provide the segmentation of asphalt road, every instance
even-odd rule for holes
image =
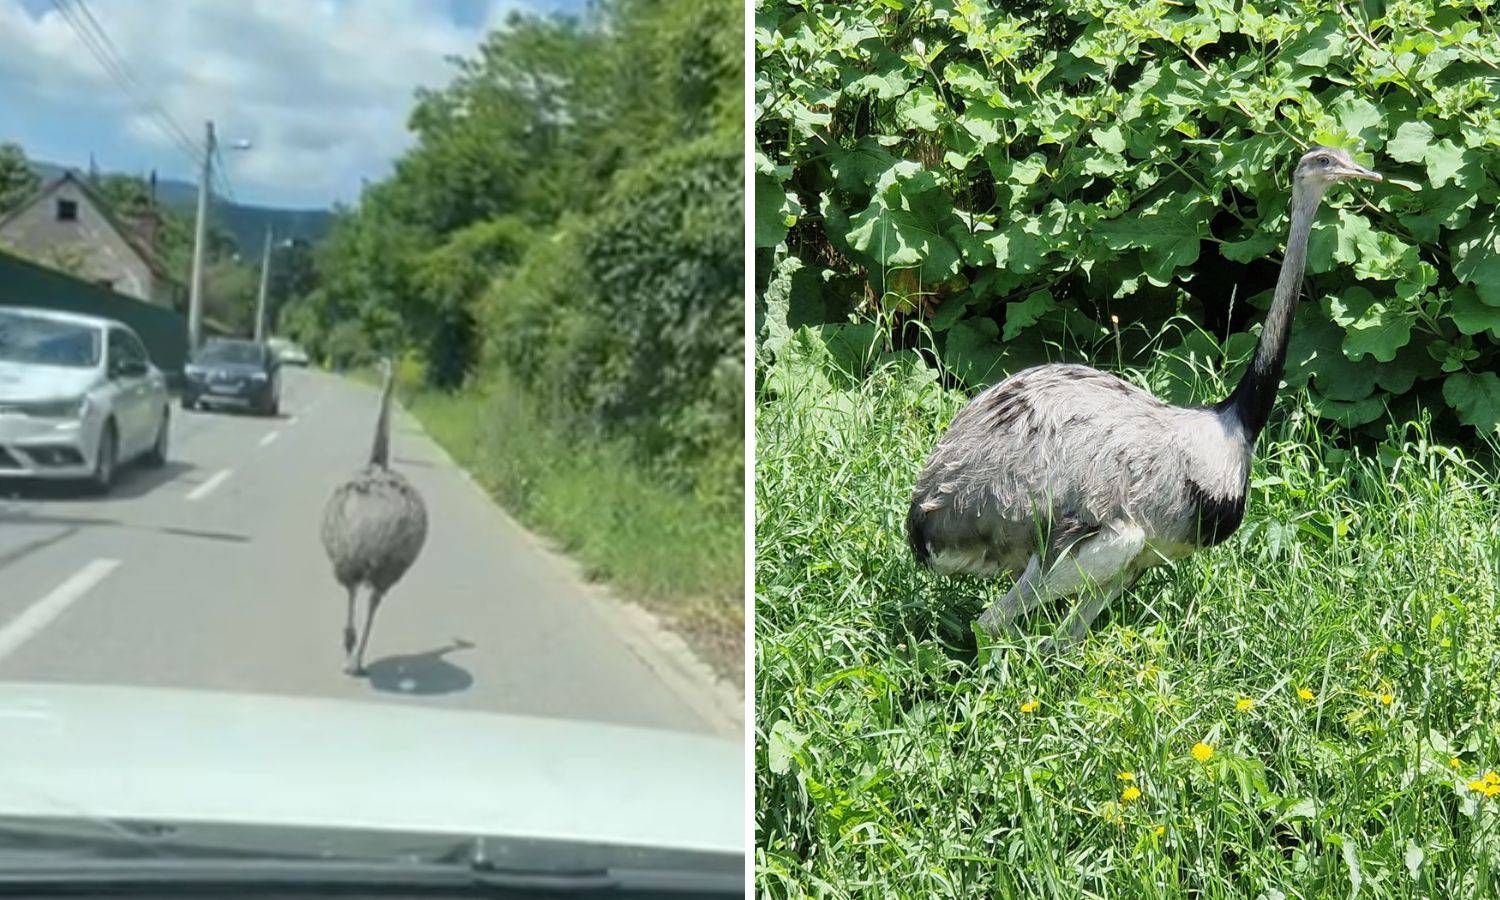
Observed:
[[[172,459],[164,469],[127,468],[113,492],[103,499],[61,486],[0,483],[0,680],[195,688],[415,704],[699,731],[712,729],[691,701],[647,663],[571,571],[545,552],[492,504],[403,412],[395,418],[392,465],[413,481],[428,503],[431,531],[421,556],[379,611],[367,654],[368,679],[353,679],[341,673],[344,594],[334,581],[317,535],[324,503],[335,485],[361,467],[369,452],[377,399],[374,389],[326,373],[288,370],[280,418],[174,410]]]

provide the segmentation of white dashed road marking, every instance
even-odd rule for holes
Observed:
[[[71,605],[110,574],[121,564],[119,560],[101,558],[93,560],[11,621],[0,629],[0,658],[6,657],[43,629]]]
[[[190,501],[196,501],[204,498],[230,477],[232,470],[224,469],[214,475],[187,494],[186,499]]]
[[[259,442],[259,446],[264,447],[270,445],[279,437],[280,431],[273,431],[263,436]]]

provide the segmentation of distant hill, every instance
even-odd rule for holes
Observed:
[[[278,238],[317,242],[327,234],[334,218],[331,211],[324,209],[294,209],[237,204],[215,195],[212,204],[212,219],[232,233],[243,254],[258,253],[267,225],[271,225]],[[193,211],[197,200],[197,184],[173,179],[159,179],[157,183],[157,199],[162,205]],[[33,161],[32,166],[46,182],[62,175],[65,167],[47,162]]]

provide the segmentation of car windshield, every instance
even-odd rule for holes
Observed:
[[[256,365],[263,361],[263,351],[259,345],[239,342],[210,343],[198,354],[197,361],[206,364]]]
[[[28,364],[81,368],[96,367],[100,358],[100,329],[87,325],[13,313],[0,314],[0,361]]]

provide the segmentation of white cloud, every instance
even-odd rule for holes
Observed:
[[[304,197],[311,203],[356,197],[361,177],[380,178],[411,140],[405,125],[416,87],[444,85],[454,73],[448,57],[473,53],[487,24],[499,22],[514,1],[488,0],[467,26],[450,19],[447,5],[426,0],[179,0],[169,3],[116,0],[94,0],[88,5],[128,65],[179,125],[197,140],[205,119],[215,120],[233,182],[241,199]],[[0,0],[0,103],[17,109],[99,111],[118,138],[145,153],[160,152],[163,170],[182,171],[187,165],[172,143],[106,75],[56,10],[27,11],[18,0]],[[227,144],[242,138],[254,142],[250,152],[232,153]],[[107,149],[88,145],[77,152]]]

